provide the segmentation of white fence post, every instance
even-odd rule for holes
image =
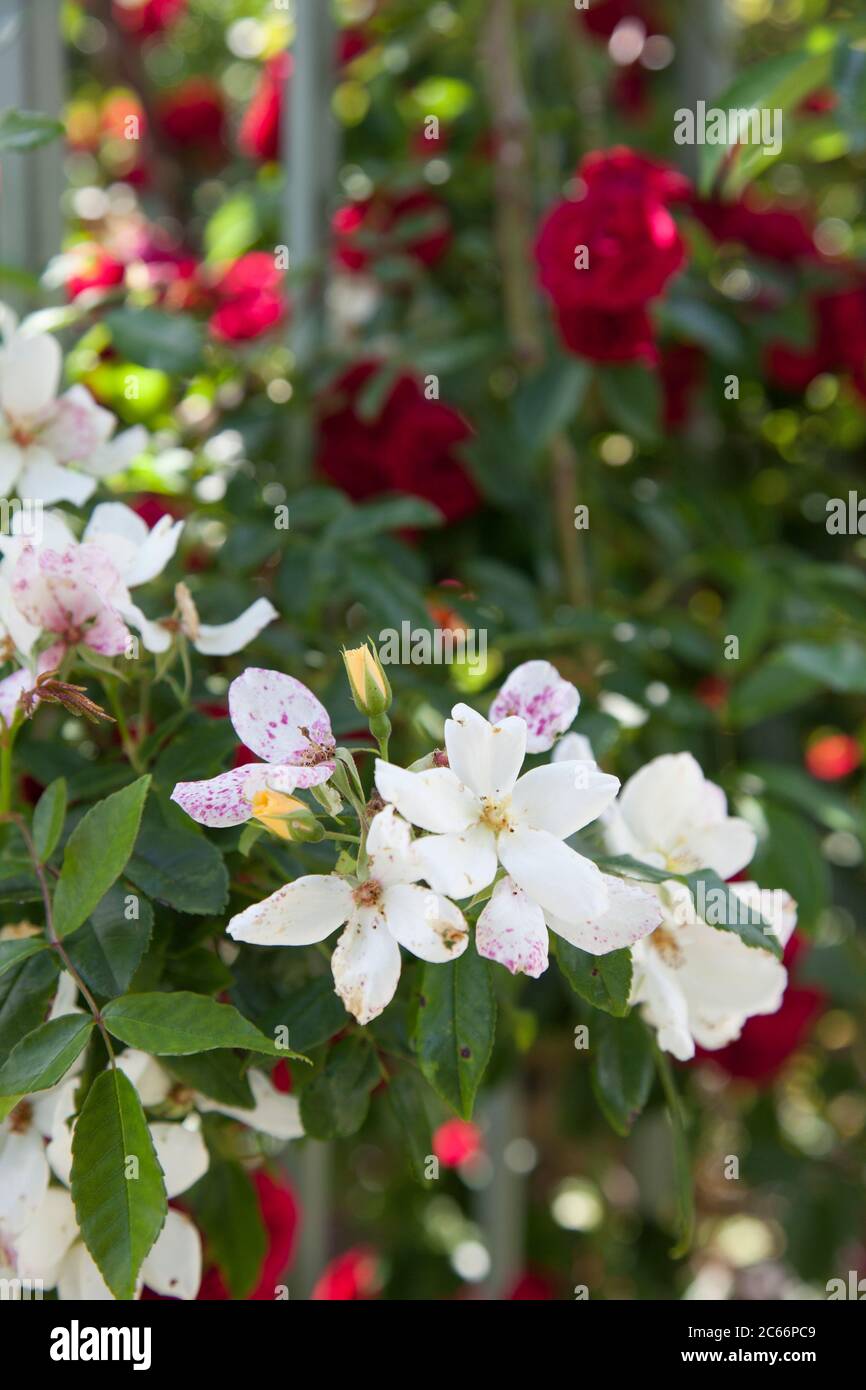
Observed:
[[[3,155],[0,176],[0,264],[40,275],[49,259],[59,251],[63,227],[61,207],[63,142],[55,141],[29,153]],[[65,58],[60,27],[61,0],[0,0],[0,106],[39,111],[60,119],[65,98]]]

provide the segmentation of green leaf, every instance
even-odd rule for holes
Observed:
[[[496,1019],[496,1005],[488,964],[471,945],[456,961],[438,965],[426,964],[423,970],[416,1018],[415,1043],[422,1073],[441,1098],[467,1120],[471,1118],[476,1094],[493,1049]]]
[[[613,423],[627,434],[644,443],[654,443],[659,437],[662,401],[661,388],[657,374],[638,366],[607,366],[596,370],[602,402]]]
[[[444,520],[442,512],[431,503],[421,498],[400,495],[379,497],[375,501],[341,512],[327,528],[322,538],[322,544],[341,545],[351,543],[355,544],[382,534],[404,528],[428,528],[441,526]]]
[[[27,1094],[47,1089],[61,1080],[87,1043],[95,1021],[90,1015],[68,1014],[46,1022],[25,1036],[12,1051],[0,1070],[0,1096]]]
[[[160,755],[153,770],[154,784],[170,793],[178,782],[211,778],[223,770],[231,754],[238,746],[238,739],[229,720],[216,720],[201,718],[192,718],[179,734],[172,740]]]
[[[733,889],[712,870],[702,869],[678,877],[678,881],[685,883],[691,893],[698,916],[714,929],[736,933],[745,946],[768,951],[781,960],[783,952],[782,944],[763,916],[737,896]]]
[[[58,935],[62,937],[72,932],[84,922],[123,871],[135,843],[150,782],[150,776],[143,776],[92,807],[79,822],[67,841],[60,878],[54,893],[54,924]]]
[[[424,1089],[416,1070],[406,1067],[390,1078],[386,1094],[387,1100],[404,1140],[410,1168],[417,1181],[425,1181],[427,1160],[431,1150],[431,1128],[424,1104]]]
[[[123,308],[108,312],[104,320],[111,333],[114,347],[121,357],[127,358],[134,364],[172,374],[186,375],[195,371],[201,363],[204,343],[204,328],[190,315],[164,312],[156,309],[141,309]]]
[[[25,152],[47,144],[62,136],[65,130],[63,123],[45,113],[15,109],[8,109],[0,115],[0,152]]]
[[[267,1236],[263,1223],[257,1193],[252,1181],[240,1164],[214,1157],[207,1173],[185,1195],[198,1224],[206,1236],[209,1249],[234,1299],[245,1299],[256,1287],[267,1251]]]
[[[287,1029],[288,1038],[299,1051],[306,1052],[330,1039],[351,1021],[335,989],[329,973],[309,981],[267,1010],[265,1015],[256,1014],[259,1024],[267,1034],[282,1026]]]
[[[520,388],[515,401],[515,416],[518,429],[533,457],[546,448],[555,434],[565,429],[575,418],[580,410],[591,376],[591,370],[586,362],[565,358],[557,361],[531,378]]]
[[[123,993],[128,987],[149,943],[153,926],[153,907],[147,899],[137,894],[128,894],[121,885],[115,884],[93,910],[89,920],[70,937],[66,944],[66,949],[75,967],[92,989],[104,996],[113,997]],[[131,919],[127,915],[127,897],[135,898],[137,915]]]
[[[778,957],[783,953],[780,943],[763,917],[734,893],[731,886],[724,882],[714,871],[704,868],[685,874],[679,874],[642,863],[628,855],[597,858],[596,862],[604,870],[656,884],[671,880],[685,885],[691,893],[695,912],[709,925],[718,929],[735,932],[747,946],[766,950]]]
[[[729,718],[736,727],[747,727],[804,703],[819,692],[824,682],[803,672],[796,671],[775,653],[771,657],[748,673],[735,687],[731,694],[728,708]]]
[[[204,243],[207,263],[217,265],[234,260],[254,246],[260,235],[260,225],[255,202],[246,194],[238,194],[225,200],[208,220],[204,233]]]
[[[56,989],[59,966],[55,952],[46,950],[7,971],[0,981],[0,1058],[4,1058],[23,1036],[39,1026],[44,1019],[51,999]]]
[[[560,971],[574,992],[594,1007],[617,1016],[624,1016],[627,1011],[632,978],[632,962],[630,949],[616,950],[600,956],[595,956],[574,946],[558,936],[555,943],[556,958]]]
[[[724,110],[760,108],[791,110],[811,91],[827,81],[831,64],[831,51],[821,53],[799,52],[776,55],[748,68],[722,93],[707,102],[707,106]],[[737,145],[734,139],[725,144],[705,144],[700,146],[699,167],[699,189],[704,196],[710,192],[730,152]],[[750,176],[769,163],[760,145],[741,147],[738,163],[733,169],[732,190],[741,191]],[[746,154],[752,155],[744,172],[738,165]],[[728,129],[728,137],[737,133]]]
[[[599,1014],[589,1030],[592,1053],[592,1086],[602,1110],[614,1130],[622,1136],[626,1136],[645,1105],[650,1093],[654,1071],[654,1057],[648,1030],[635,1010],[622,1019]]]
[[[831,644],[807,643],[792,643],[780,649],[778,659],[791,670],[839,693],[866,694],[866,645],[859,641],[847,638]]]
[[[71,1191],[79,1227],[86,1244],[106,1283],[118,1300],[133,1300],[140,1266],[162,1230],[168,1206],[163,1178],[140,1100],[126,1074],[113,1068],[95,1077],[74,1128],[72,1143]]]
[[[180,912],[196,915],[216,915],[225,907],[228,894],[228,875],[222,856],[216,846],[202,835],[180,826],[168,826],[148,821],[142,828],[127,867],[127,877],[151,898],[167,904]]]
[[[44,863],[49,860],[57,844],[64,825],[67,803],[67,785],[65,779],[61,777],[51,783],[42,794],[34,810],[32,828],[34,846],[40,862]]]
[[[363,1124],[369,1108],[370,1093],[382,1078],[376,1055],[365,1038],[355,1035],[339,1042],[329,1049],[322,1069],[313,1075],[300,1094],[300,1113],[305,1132],[317,1139],[345,1138],[355,1134]]]
[[[47,941],[41,937],[31,937],[23,939],[4,941],[0,941],[0,976],[25,960],[48,947]]]
[[[163,1055],[162,1062],[180,1081],[214,1100],[234,1107],[253,1108],[255,1101],[240,1059],[230,1050],[215,1050],[190,1056]]]
[[[105,1025],[113,1035],[128,1045],[156,1055],[186,1055],[221,1048],[244,1048],[271,1056],[307,1061],[295,1052],[279,1047],[229,1004],[221,1004],[209,998],[184,991],[172,993],[147,993],[126,995],[109,1003],[102,1012]]]

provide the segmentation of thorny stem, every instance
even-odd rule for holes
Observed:
[[[45,918],[45,930],[52,949],[57,953],[87,1004],[102,1035],[112,1066],[116,1066],[112,1042],[95,999],[84,981],[75,968],[54,926],[52,899],[43,864],[37,852],[28,826],[23,817],[15,813],[9,813],[2,818],[15,823],[24,842],[40,888]]]

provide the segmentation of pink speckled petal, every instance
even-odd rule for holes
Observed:
[[[653,931],[659,925],[662,916],[659,899],[642,888],[610,875],[602,875],[608,894],[608,908],[600,914],[586,913],[576,901],[574,914],[566,921],[548,913],[545,918],[550,929],[572,945],[594,955],[602,955],[614,950],[630,947]]]
[[[548,934],[542,910],[507,876],[497,884],[490,900],[478,918],[476,933],[476,947],[481,956],[504,965],[512,974],[523,973],[537,979],[548,967]]]
[[[512,671],[490,708],[490,720],[495,723],[509,716],[523,717],[527,725],[527,753],[537,753],[549,750],[557,737],[568,729],[576,716],[579,704],[579,693],[571,683],[563,679],[551,663],[539,660],[524,663]]]
[[[299,767],[314,767],[333,760],[334,742],[329,716],[323,705],[304,684],[287,674],[259,668],[249,668],[229,686],[229,705],[231,720],[240,740],[266,762],[289,764]]]
[[[264,763],[246,765],[207,780],[183,782],[176,785],[171,796],[191,818],[201,824],[214,828],[222,828],[242,824],[251,818],[251,802],[254,794],[268,786],[273,768]]]

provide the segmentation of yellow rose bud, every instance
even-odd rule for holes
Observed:
[[[381,715],[389,708],[392,697],[391,688],[375,649],[371,643],[351,650],[343,649],[343,658],[354,702],[357,708],[370,718]]]
[[[313,820],[308,807],[301,801],[286,794],[265,789],[255,793],[252,799],[252,813],[254,818],[274,835],[288,841],[306,838],[302,833],[302,826],[308,820]],[[302,818],[289,820],[285,817]]]

